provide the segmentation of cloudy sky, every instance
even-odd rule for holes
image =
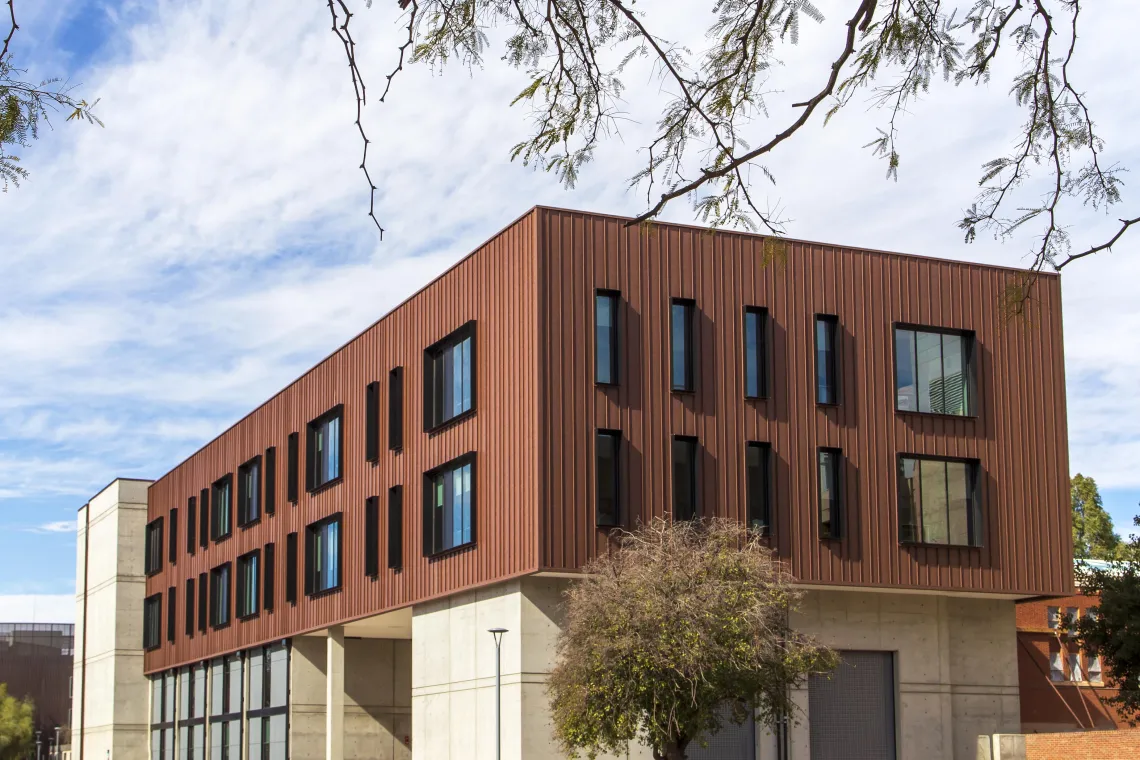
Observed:
[[[540,203],[619,213],[637,213],[643,197],[625,190],[661,101],[647,68],[630,71],[627,119],[572,191],[508,159],[509,148],[527,133],[523,111],[507,106],[526,81],[491,52],[482,71],[409,69],[398,77],[388,104],[368,109],[383,243],[370,225],[343,51],[328,29],[327,9],[317,0],[173,0],[157,2],[66,0],[54,3],[21,3],[16,52],[37,77],[67,73],[87,99],[98,98],[105,129],[60,123],[23,157],[32,177],[0,202],[0,620],[71,620],[74,589],[74,521],[77,508],[115,476],[156,478],[533,204]],[[1024,263],[1030,239],[964,245],[954,223],[972,197],[980,163],[1007,150],[1020,117],[1005,95],[1005,67],[988,87],[957,89],[941,84],[904,119],[900,181],[884,181],[884,166],[864,150],[881,118],[859,101],[824,128],[812,125],[770,163],[779,183],[767,197],[786,208],[795,237],[1011,265]],[[1119,527],[1127,527],[1140,499],[1140,297],[1140,233],[1112,252],[1067,268],[1063,284],[1072,469],[1096,477]],[[1113,161],[1140,167],[1140,101],[1134,94],[1137,47],[1118,41],[1140,38],[1140,16],[1123,0],[1089,4],[1076,68]],[[757,140],[788,120],[790,103],[816,90],[841,37],[844,3],[818,2],[829,21],[804,27],[800,46],[785,51],[771,82],[771,120],[754,124]],[[380,0],[354,20],[364,74],[377,90],[402,32],[394,2]],[[710,2],[655,3],[651,18],[662,34],[700,48]],[[1075,244],[1100,242],[1115,218],[1076,207],[1070,217]],[[678,202],[667,218],[692,222],[690,208]],[[1126,214],[1140,209],[1140,198],[1126,187]]]

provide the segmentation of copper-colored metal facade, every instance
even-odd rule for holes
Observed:
[[[702,513],[742,516],[745,442],[770,442],[774,464],[772,544],[804,583],[1032,594],[1069,593],[1072,588],[1065,405],[1059,277],[1041,277],[1027,318],[1005,319],[999,305],[1004,290],[1022,275],[1016,270],[798,242],[775,248],[759,236],[672,225],[627,228],[622,218],[537,207],[154,484],[150,490],[150,520],[179,507],[178,560],[148,580],[148,595],[177,587],[175,643],[164,643],[145,657],[147,673],[539,570],[575,570],[608,545],[612,534],[594,526],[593,440],[598,427],[623,431],[622,492],[627,523],[669,513],[671,435],[697,436],[699,442]],[[898,542],[895,461],[900,452],[978,458],[983,476],[984,547],[976,548],[901,546]],[[893,323],[975,330],[978,397],[976,419],[894,412]],[[184,635],[185,580],[271,541],[276,543],[276,610],[192,637]],[[186,499],[270,446],[277,446],[276,514],[192,555],[185,553]],[[421,556],[422,474],[468,451],[477,452],[477,545],[430,561]],[[470,320],[476,321],[476,413],[434,435],[422,431],[422,350]],[[344,586],[338,593],[284,603],[285,535],[337,511],[344,511]],[[292,505],[286,499],[286,437],[333,406],[344,403],[344,481]],[[397,483],[404,486],[404,569],[364,575],[364,504]],[[382,445],[378,464],[364,462],[365,386],[381,381],[381,441],[387,428],[387,373],[394,366],[404,366],[404,449],[395,454]],[[814,454],[819,446],[841,447],[845,455],[845,539],[822,542],[818,537]],[[675,296],[696,301],[696,392],[676,395],[668,389],[669,303]],[[816,312],[839,316],[843,403],[832,409],[815,404],[812,321]],[[620,384],[603,388],[593,383],[594,295],[598,288],[620,292]],[[745,306],[767,307],[770,318],[770,399],[743,399],[742,319]],[[385,545],[386,511],[381,509],[381,553]]]

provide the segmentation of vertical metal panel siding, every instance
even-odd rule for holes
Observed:
[[[235,620],[226,628],[185,637],[181,604],[176,625],[176,641],[146,654],[145,669],[150,672],[378,612],[537,569],[538,478],[534,436],[537,429],[536,292],[535,211],[526,215],[154,484],[149,491],[149,515],[163,514],[270,445],[285,448],[288,435],[337,404],[344,403],[344,481],[311,495],[302,490],[297,506],[281,498],[275,513],[246,528],[235,527],[231,537],[188,556],[147,580],[148,593],[156,593],[271,541],[284,545],[286,534],[340,510],[344,513],[344,570],[342,591],[313,599],[301,597],[295,606],[283,601],[248,622]],[[405,510],[419,516],[422,472],[469,451],[478,451],[477,547],[430,561],[421,556],[420,519],[404,519],[404,566],[400,572],[384,568],[375,580],[364,575],[364,501],[371,496],[385,496],[390,485],[404,484]],[[424,434],[418,420],[422,405],[422,350],[473,318],[477,323],[476,411],[473,416],[433,434]],[[365,387],[399,365],[405,366],[404,406],[407,419],[403,449],[394,452],[382,447],[378,463],[365,462]],[[277,467],[276,493],[286,494],[287,467]],[[283,589],[286,562],[278,562],[276,587]],[[387,400],[381,404],[382,426],[387,424]],[[381,534],[387,533],[387,513],[382,511]],[[305,466],[304,438],[302,434],[301,467]]]
[[[701,442],[700,493],[702,512],[745,518],[744,444],[750,440],[772,444],[774,479],[772,544],[803,582],[1046,594],[1071,589],[1067,443],[1059,277],[1041,276],[1028,319],[1005,320],[998,307],[1001,294],[1021,275],[1017,270],[796,242],[775,262],[764,265],[763,237],[664,224],[627,228],[622,218],[543,209],[539,229],[541,402],[542,534],[541,565],[550,569],[575,569],[606,548],[609,534],[593,526],[593,435],[596,428],[620,429],[623,434],[623,499],[633,521],[669,513],[671,435],[696,435]],[[980,548],[902,546],[897,542],[896,457],[900,452],[975,458],[981,461],[985,545]],[[976,331],[978,392],[976,420],[894,412],[893,331],[895,321]],[[840,542],[819,540],[814,452],[819,446],[840,447],[845,455],[845,536]],[[620,291],[620,385],[604,388],[593,383],[593,293],[598,287]],[[668,375],[669,303],[671,296],[696,299],[696,393],[671,394]],[[770,399],[744,400],[742,315],[746,306],[768,307],[770,320]],[[841,405],[817,407],[814,392],[813,317],[817,312],[839,315]]]

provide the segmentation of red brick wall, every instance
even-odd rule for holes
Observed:
[[[1038,734],[1026,734],[1026,760],[1134,760],[1140,756],[1140,730],[1126,730],[1124,731],[1102,731]]]

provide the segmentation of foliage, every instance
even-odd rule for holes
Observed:
[[[683,760],[687,744],[722,726],[722,705],[731,705],[731,720],[740,723],[754,710],[764,722],[795,712],[787,690],[813,673],[827,673],[838,663],[835,653],[789,627],[789,615],[801,598],[788,571],[762,542],[737,522],[716,519],[696,522],[667,523],[663,519],[621,537],[620,548],[592,562],[567,593],[566,623],[557,645],[558,661],[549,682],[555,734],[567,751],[593,757],[602,752],[621,753],[632,740],[650,747],[658,759]]]
[[[27,756],[32,750],[34,742],[34,727],[33,723],[34,705],[30,699],[21,700],[7,694],[7,685],[0,682],[0,760],[18,760]]]
[[[1134,726],[1140,719],[1140,534],[1133,534],[1129,543],[1122,546],[1118,558],[1107,568],[1079,566],[1077,582],[1084,594],[1099,595],[1099,605],[1095,615],[1082,617],[1077,623],[1077,637],[1083,650],[1100,654],[1109,686],[1120,690],[1118,696],[1111,699],[1120,714]],[[1140,517],[1135,517],[1134,524],[1140,529]]]
[[[1117,558],[1122,549],[1120,536],[1115,532],[1111,516],[1105,511],[1095,480],[1078,473],[1071,481],[1072,517],[1074,556],[1080,559],[1112,560]]]
[[[50,115],[60,109],[68,113],[66,120],[84,121],[102,126],[102,122],[92,113],[97,101],[91,103],[73,96],[74,88],[65,81],[57,78],[46,79],[37,84],[27,79],[27,70],[14,65],[11,42],[19,27],[16,21],[14,0],[7,0],[6,4],[10,18],[9,31],[0,50],[0,190],[7,192],[10,184],[18,187],[20,181],[28,176],[28,171],[19,164],[18,148],[27,147],[39,137],[42,126],[51,126]]]

